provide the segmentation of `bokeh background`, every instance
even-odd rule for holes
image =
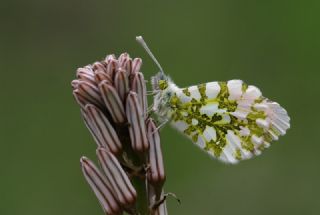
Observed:
[[[279,102],[287,109],[292,119],[292,126],[287,135],[283,137],[260,157],[234,166],[225,165],[211,159],[195,147],[186,139],[168,126],[162,130],[162,141],[167,175],[166,190],[176,193],[183,203],[179,206],[173,198],[168,200],[169,214],[270,215],[320,214],[319,121],[319,98],[320,2],[315,0],[297,1],[211,0],[159,1],[71,0],[65,1],[43,0],[0,0],[0,96],[1,100],[0,111],[0,215],[71,215],[103,214],[98,202],[84,180],[79,167],[79,159],[83,154],[95,160],[95,144],[80,118],[79,109],[72,96],[70,82],[75,76],[76,68],[103,58],[106,54],[128,52],[134,57],[139,56],[144,59],[143,72],[148,79],[158,70],[135,40],[135,35],[143,35],[164,68],[181,87],[215,80],[242,79],[259,87],[267,97]]]

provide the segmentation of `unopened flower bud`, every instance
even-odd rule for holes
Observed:
[[[122,209],[116,198],[114,192],[108,183],[108,182],[98,169],[93,163],[92,161],[85,157],[82,157],[80,161],[83,173],[88,183],[94,192],[100,203],[105,212],[109,215],[117,215],[122,213]]]
[[[139,103],[137,94],[136,93],[131,91],[128,95],[126,103],[126,113],[129,124],[129,131],[133,150],[137,151],[138,152],[144,152],[148,150],[149,146],[148,139],[147,141],[145,122],[144,118],[144,114],[141,109],[140,103]]]
[[[117,134],[113,127],[107,118],[103,113],[103,112],[93,105],[86,105],[85,110],[90,121],[95,130],[95,135],[98,139],[100,143],[99,145],[107,149],[111,152],[115,154],[119,154],[122,150],[122,146]]]
[[[133,75],[131,85],[131,90],[137,93],[138,98],[144,114],[144,117],[146,117],[147,113],[147,96],[145,80],[143,74],[139,72],[135,72]]]
[[[115,74],[114,81],[115,88],[116,88],[120,97],[122,101],[125,101],[125,99],[129,91],[129,76],[127,72],[124,69],[120,68],[118,72]]]
[[[120,164],[114,155],[103,148],[99,148],[98,150],[97,148],[97,155],[103,170],[108,180],[112,186],[115,192],[120,203],[123,207],[127,207],[134,204],[137,197],[137,195],[136,191],[130,181],[128,177],[122,168]]]
[[[132,69],[131,74],[133,74],[133,75],[138,72],[139,72],[142,65],[142,59],[140,58],[135,58],[132,62]]]
[[[160,142],[160,137],[159,132],[155,124],[151,118],[149,118],[147,122],[147,135],[149,142],[150,146],[149,151],[149,163],[150,167],[147,173],[148,181],[153,184],[156,185],[162,185],[164,182],[166,177],[165,174],[163,160],[162,152]]]
[[[115,88],[106,81],[102,81],[99,85],[100,92],[101,92],[104,103],[108,110],[114,122],[119,123],[124,123],[125,121],[125,114],[124,107],[120,98]]]

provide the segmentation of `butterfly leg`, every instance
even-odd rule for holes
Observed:
[[[157,94],[158,92],[159,94],[159,90],[154,90],[150,91],[147,91],[147,96],[153,96]]]
[[[155,95],[155,92],[153,91],[147,91],[147,96],[151,96]]]
[[[158,125],[157,128],[152,132],[154,133],[159,131],[161,127],[162,128],[167,122],[171,121],[169,119],[165,119],[160,123],[159,127]]]
[[[147,115],[151,115],[149,114],[153,113],[153,104],[151,105],[147,108]]]
[[[157,209],[160,205],[164,203],[167,197],[170,196],[177,200],[178,203],[181,204],[181,200],[173,193],[169,193],[171,192],[163,194],[162,198],[154,203],[151,207],[152,211],[153,210]]]

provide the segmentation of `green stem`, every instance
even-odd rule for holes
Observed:
[[[136,204],[139,215],[149,215],[149,209],[148,200],[147,187],[145,182],[143,179],[136,177],[132,180],[132,181],[135,188],[137,192],[137,200]]]

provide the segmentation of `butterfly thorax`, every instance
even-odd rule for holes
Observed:
[[[162,121],[165,120],[170,119],[172,114],[173,109],[172,108],[171,101],[177,90],[179,89],[173,81],[168,76],[161,74],[163,73],[158,73],[156,76],[152,77],[152,86],[154,94],[153,110],[158,116]]]

